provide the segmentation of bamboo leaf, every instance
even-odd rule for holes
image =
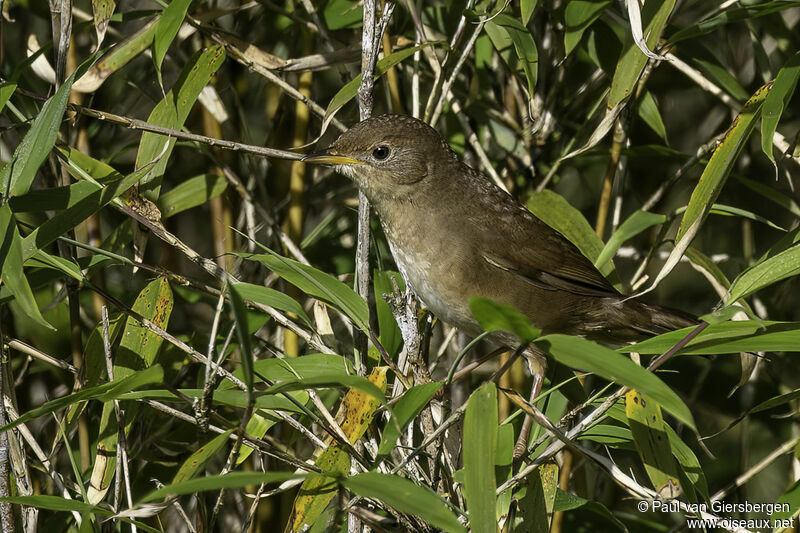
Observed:
[[[397,439],[410,422],[415,418],[430,401],[433,397],[441,388],[443,384],[434,382],[414,386],[404,393],[393,409],[395,420],[390,420],[385,427],[382,436],[377,455],[381,456],[389,454],[395,446]]]
[[[366,302],[348,286],[329,274],[309,266],[279,255],[269,250],[269,254],[236,254],[246,259],[259,262],[307,294],[339,309],[343,312],[363,331],[368,331],[368,310]]]
[[[597,268],[612,259],[624,242],[645,230],[657,224],[663,224],[666,220],[666,216],[637,210],[627,219],[618,228],[610,238],[596,258],[594,263]]]
[[[495,302],[487,298],[473,296],[470,300],[470,309],[472,314],[484,330],[489,332],[498,331],[504,331],[511,332],[519,338],[521,343],[529,342],[541,335],[541,330],[533,327],[527,317],[512,306]]]
[[[363,497],[375,499],[383,502],[403,513],[418,516],[436,528],[449,532],[467,532],[437,494],[426,487],[420,486],[407,479],[395,475],[372,472],[366,472],[342,480],[342,485],[349,490]]]
[[[119,397],[126,392],[151,384],[161,382],[163,378],[163,371],[160,366],[156,365],[123,379],[93,387],[83,389],[78,392],[52,400],[38,407],[21,414],[19,418],[1,427],[0,432],[12,429],[18,425],[51,413],[69,406],[80,401],[96,399],[102,402],[108,402]]]
[[[604,244],[586,220],[582,213],[569,204],[561,195],[546,189],[531,196],[527,204],[528,209],[548,225],[560,233],[577,247],[590,261],[595,262],[604,248]],[[603,263],[599,268],[601,272],[617,289],[621,291],[621,284],[613,263],[609,260]]]
[[[503,43],[497,38],[498,32],[503,32],[511,42],[527,81],[529,95],[533,95],[536,86],[538,74],[538,51],[533,37],[528,29],[517,20],[508,15],[501,13],[490,18],[484,27],[498,51],[502,51]]]
[[[465,414],[463,436],[464,494],[469,514],[469,522],[471,530],[478,533],[495,533],[497,528],[495,513],[496,489],[494,459],[496,454],[498,417],[497,406],[497,393],[494,383],[489,382],[478,389],[470,396]]]
[[[181,129],[201,91],[209,82],[212,76],[224,62],[225,52],[221,46],[215,45],[198,52],[191,58],[173,87],[155,107],[148,117],[148,123],[173,129]],[[160,191],[161,180],[173,149],[176,139],[145,131],[141,138],[136,159],[136,166],[140,167],[158,158],[158,162],[143,182],[139,189],[148,200],[157,201]]]
[[[656,400],[662,407],[682,422],[695,429],[695,424],[691,411],[675,392],[661,380],[656,375],[610,349],[582,338],[556,334],[541,337],[533,342],[560,363],[572,368],[593,373],[610,381],[636,389]]]
[[[773,137],[784,110],[793,96],[800,76],[800,50],[792,56],[780,70],[774,81],[771,89],[764,100],[763,107],[761,129],[761,142],[762,150],[772,163],[775,169],[777,178],[777,168],[773,151]]]
[[[38,169],[44,161],[54,146],[68,101],[72,83],[78,70],[71,75],[45,103],[32,123],[31,127],[15,150],[11,158],[0,171],[0,198],[6,198],[25,194],[30,188]]]
[[[764,352],[779,351],[800,352],[800,322],[754,321],[734,321],[710,325],[677,353],[680,354],[726,354],[744,352]],[[670,349],[689,332],[691,328],[684,329],[666,333],[619,349],[620,353],[635,352],[642,354],[660,354]]]
[[[178,32],[188,10],[191,0],[172,0],[164,10],[160,18],[157,23],[153,43],[153,59],[157,69],[161,70],[162,63],[168,49]]]
[[[725,184],[734,164],[748,139],[760,115],[762,104],[770,88],[770,83],[761,87],[747,102],[728,130],[723,140],[714,152],[691,196],[690,200],[681,222],[675,241],[675,245],[661,270],[649,287],[640,294],[653,290],[674,268],[696,235]]]
[[[626,414],[636,447],[643,462],[648,476],[656,491],[664,498],[674,498],[683,492],[678,478],[677,464],[673,456],[663,420],[660,406],[650,398],[636,390],[630,390],[625,397],[625,404]]]

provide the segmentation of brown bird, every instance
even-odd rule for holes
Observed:
[[[477,335],[482,329],[470,312],[469,299],[478,295],[517,308],[542,332],[578,335],[603,343],[620,344],[695,324],[696,320],[685,314],[622,296],[576,246],[481,174],[463,163],[436,130],[416,118],[398,115],[384,115],[364,120],[340,136],[329,148],[305,156],[305,162],[335,165],[336,170],[353,180],[370,201],[378,215],[399,270],[424,305],[440,319],[468,333]],[[534,393],[538,394],[545,365],[544,358],[537,354],[533,357]],[[496,333],[494,339],[513,349],[519,342],[511,333]]]

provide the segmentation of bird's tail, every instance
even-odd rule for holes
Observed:
[[[632,315],[639,318],[629,325],[637,331],[644,335],[649,336],[657,335],[682,328],[696,325],[699,321],[696,317],[688,313],[662,306],[651,304],[636,300],[630,300],[625,303],[635,311]]]

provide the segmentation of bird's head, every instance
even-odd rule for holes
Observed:
[[[458,159],[438,132],[424,122],[408,116],[398,115],[383,115],[362,121],[343,133],[329,148],[306,155],[302,160],[311,163],[334,165],[338,171],[353,180],[372,202],[377,202],[388,197],[405,196],[413,191],[427,188],[435,176],[448,174],[434,171],[442,165]]]

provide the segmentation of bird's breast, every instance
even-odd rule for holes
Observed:
[[[452,254],[452,248],[442,243],[437,243],[435,238],[419,238],[406,240],[397,234],[393,235],[387,230],[388,242],[399,271],[425,306],[444,322],[470,332],[480,331],[478,324],[472,317],[469,308],[470,293],[468,276],[464,276],[465,269],[469,268],[458,254]]]

